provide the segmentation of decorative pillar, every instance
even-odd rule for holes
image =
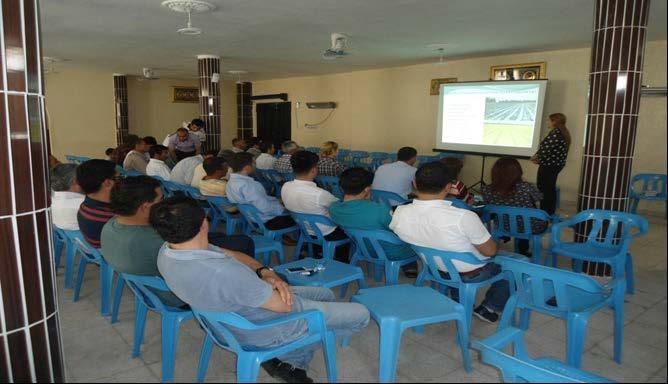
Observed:
[[[237,137],[245,139],[249,138],[253,136],[252,102],[250,98],[252,95],[252,82],[236,82],[237,96],[237,118],[238,122]]]
[[[198,69],[200,84],[199,90],[200,112],[201,119],[205,122],[206,141],[202,144],[202,150],[220,150],[221,130],[220,101],[219,81],[220,77],[220,57],[211,55],[198,55]],[[216,75],[214,80],[214,74]]]
[[[589,209],[601,209],[622,211],[626,210],[638,116],[646,34],[647,18],[650,4],[650,0],[597,0],[595,7],[593,44],[592,45],[587,125],[578,202],[578,211]],[[588,273],[598,275],[607,273],[603,264],[590,263],[587,267]],[[591,228],[586,224],[576,230],[575,241],[582,241]]]
[[[113,78],[114,86],[115,107],[116,115],[116,128],[117,146],[125,143],[129,130],[128,107],[127,76],[123,74],[114,74]]]
[[[58,317],[51,233],[50,202],[44,107],[44,85],[42,73],[39,28],[38,0],[2,0],[0,12],[0,174],[0,279],[0,382],[63,382],[65,378]]]

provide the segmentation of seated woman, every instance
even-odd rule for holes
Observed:
[[[544,197],[534,184],[523,181],[522,177],[523,173],[520,163],[515,158],[509,157],[502,157],[495,162],[492,169],[492,180],[491,184],[482,186],[482,192],[484,204],[488,204],[508,206],[528,208],[537,208],[537,203]],[[532,232],[537,233],[545,231],[547,223],[540,221],[532,221]],[[529,244],[528,240],[521,239],[518,245],[520,254],[529,256]],[[518,219],[518,229],[522,232],[523,226]],[[508,229],[508,223],[504,223],[504,227]]]
[[[451,188],[448,194],[447,198],[456,198],[465,202],[470,205],[474,203],[474,198],[472,194],[468,192],[466,185],[462,181],[458,180],[463,164],[462,159],[447,157],[440,160],[449,169],[451,174],[457,175],[457,180],[451,180]]]
[[[331,141],[327,141],[321,145],[320,154],[320,159],[318,165],[318,175],[325,176],[338,176],[344,171],[345,167],[340,163],[336,159],[338,152],[338,143]]]

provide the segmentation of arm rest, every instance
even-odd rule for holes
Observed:
[[[522,330],[513,327],[509,327],[498,331],[492,335],[482,340],[474,341],[472,343],[472,347],[481,351],[486,348],[492,349],[500,351],[512,343],[514,345],[522,341],[524,333]]]

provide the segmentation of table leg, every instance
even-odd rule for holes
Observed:
[[[401,339],[401,329],[399,324],[393,321],[387,321],[380,324],[379,377],[379,382],[394,382],[396,379],[396,371]]]

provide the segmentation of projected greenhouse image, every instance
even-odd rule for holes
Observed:
[[[487,97],[485,101],[485,114],[482,144],[491,145],[524,146],[530,146],[533,135],[534,126],[536,115],[536,108],[535,91],[532,96],[515,93],[511,95],[515,100],[503,100],[503,96]],[[522,100],[523,96],[528,96],[533,100]]]

